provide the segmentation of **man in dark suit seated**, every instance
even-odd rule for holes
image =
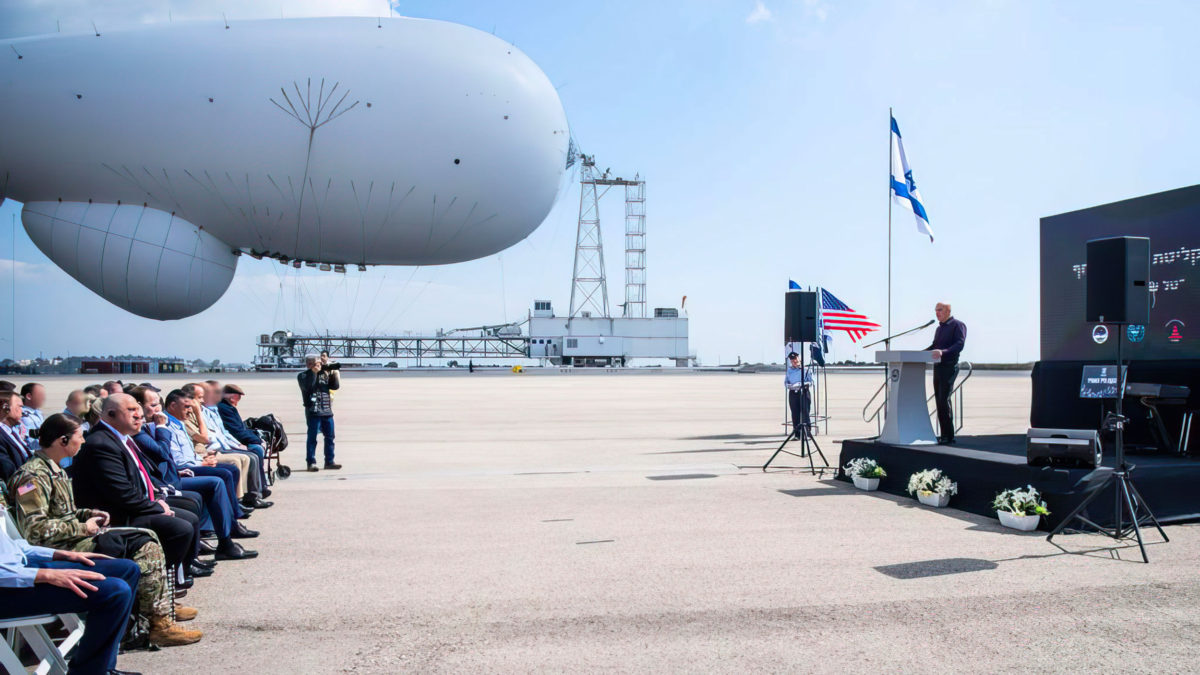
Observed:
[[[21,421],[23,408],[21,395],[9,390],[0,391],[0,481],[7,481],[33,454],[29,451],[22,436],[23,427]]]
[[[186,510],[174,511],[155,489],[142,454],[132,439],[141,429],[143,422],[142,407],[130,395],[117,393],[106,398],[101,409],[101,417],[90,433],[70,469],[78,507],[102,510],[110,514],[112,525],[148,528],[158,535],[169,566],[181,565],[183,570],[192,571],[197,549],[198,519]]]
[[[201,496],[205,512],[202,516],[205,525],[214,532],[218,539],[218,546],[214,552],[217,560],[237,560],[256,557],[257,552],[244,549],[232,539],[257,537],[258,533],[247,528],[236,520],[235,502],[231,504],[230,496],[222,479],[215,476],[198,476],[188,469],[180,470],[175,464],[170,451],[171,433],[166,427],[166,418],[162,413],[158,392],[149,387],[139,386],[132,390],[131,395],[142,405],[145,422],[141,430],[134,438],[136,444],[151,461],[150,472],[179,491],[193,491]]]
[[[245,447],[249,447],[253,445],[263,446],[263,440],[255,431],[247,427],[237,407],[241,399],[245,395],[243,390],[234,383],[223,386],[222,397],[217,406],[220,417],[225,427],[234,438]]]

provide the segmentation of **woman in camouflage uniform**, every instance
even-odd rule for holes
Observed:
[[[76,508],[71,480],[58,464],[63,458],[76,456],[83,443],[80,419],[60,413],[45,419],[39,439],[40,449],[9,480],[9,490],[19,528],[30,544],[73,551],[95,551],[98,537],[105,532],[109,517],[104,511]],[[141,580],[136,591],[137,612],[150,620],[150,642],[160,646],[174,646],[194,643],[202,639],[201,631],[183,629],[172,618],[172,599],[163,551],[159,543],[152,539],[139,547],[130,557],[141,569]],[[175,607],[175,618],[181,621],[193,619],[197,612],[193,607]]]

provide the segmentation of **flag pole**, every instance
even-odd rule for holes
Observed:
[[[889,117],[888,128],[889,140],[888,144],[889,150],[888,208],[888,268],[887,291],[887,333],[888,339],[885,340],[885,349],[890,351],[891,321],[892,297],[892,189],[891,181],[892,177],[891,173],[893,160],[892,126],[893,111],[889,106]]]

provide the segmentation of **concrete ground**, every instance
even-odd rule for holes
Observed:
[[[1152,565],[1096,536],[1061,537],[1077,554],[1065,554],[1038,535],[1005,530],[993,519],[922,507],[912,500],[859,492],[846,484],[793,471],[760,472],[782,429],[782,376],[717,374],[401,376],[350,374],[336,400],[339,472],[298,473],[277,485],[274,508],[256,513],[247,523],[264,534],[250,543],[262,553],[256,561],[223,563],[186,598],[202,612],[194,625],[207,633],[199,645],[123,655],[118,667],[154,673],[243,672],[251,673],[612,671],[983,672],[1119,670],[1137,672],[1182,672],[1200,670],[1200,528],[1169,526],[1170,544],[1151,546]],[[967,386],[966,434],[1022,433],[1028,424],[1028,373],[980,373]],[[293,377],[239,374],[245,414],[276,411],[292,435],[286,463],[302,468],[303,421]],[[879,375],[839,374],[830,377],[830,434],[819,439],[834,464],[840,439],[873,433],[859,415]],[[91,378],[47,378],[56,404],[71,386]]]

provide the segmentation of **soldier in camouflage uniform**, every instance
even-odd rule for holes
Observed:
[[[96,549],[96,538],[108,521],[108,514],[98,510],[76,508],[71,480],[57,462],[62,458],[75,455],[82,444],[82,434],[78,420],[63,414],[55,414],[45,420],[39,442],[43,447],[10,478],[9,491],[19,528],[29,543],[51,548],[88,552]],[[196,610],[189,607],[173,607],[172,589],[162,548],[155,538],[139,548],[131,557],[143,574],[136,590],[136,611],[150,621],[150,642],[160,646],[174,646],[194,643],[201,639],[202,632],[184,629],[173,621],[195,618]]]

